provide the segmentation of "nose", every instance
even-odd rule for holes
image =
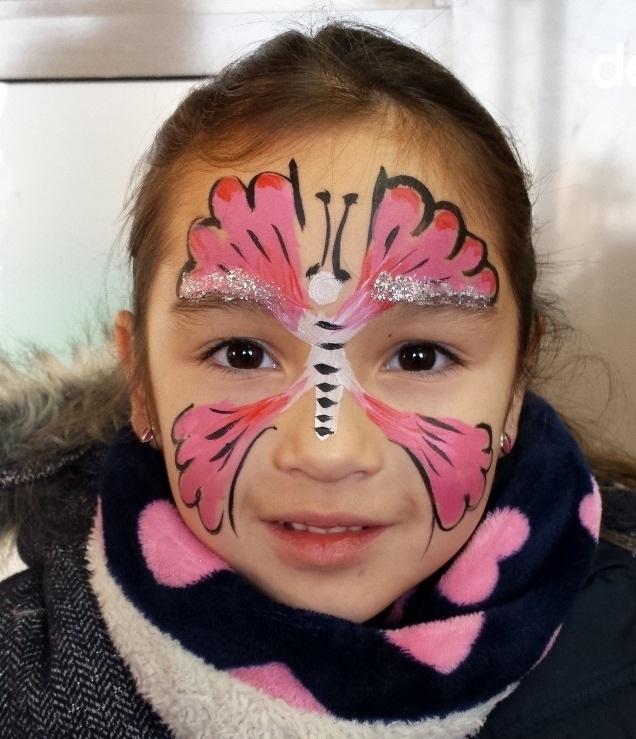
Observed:
[[[384,447],[388,442],[380,429],[371,420],[346,390],[340,400],[337,432],[326,438],[319,438],[314,429],[315,396],[310,388],[277,419],[276,447],[274,453],[274,463],[281,471],[298,473],[319,482],[336,482],[349,479],[370,477],[380,471],[384,463]]]

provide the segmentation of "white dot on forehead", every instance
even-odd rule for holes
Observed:
[[[320,305],[327,305],[334,302],[338,298],[343,286],[341,282],[331,273],[321,271],[310,278],[309,291],[309,297],[316,303]]]

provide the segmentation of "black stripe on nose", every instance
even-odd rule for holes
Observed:
[[[340,325],[328,322],[323,320],[318,320],[315,325],[321,328],[328,330],[341,330],[343,327]]]
[[[328,350],[335,350],[340,349],[345,345],[342,343],[338,343],[327,342],[319,344],[319,347]]]
[[[320,383],[315,386],[323,393],[328,393],[336,389],[337,389],[338,385],[334,385],[327,383]]]
[[[325,375],[329,375],[337,372],[339,368],[328,365],[323,363],[319,363],[314,365],[314,367],[320,374]]]
[[[335,401],[325,397],[320,397],[322,398],[317,398],[316,401],[321,407],[326,409],[335,405],[337,405],[337,401]]]
[[[316,416],[316,420],[317,420],[322,423],[326,423],[326,422],[331,420],[332,417],[328,415],[324,414],[321,414]]]
[[[326,427],[322,427],[317,427],[316,426],[315,431],[319,436],[323,437],[334,434],[332,430]]]

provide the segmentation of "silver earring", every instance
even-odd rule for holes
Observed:
[[[140,437],[141,442],[145,444],[152,442],[154,439],[154,433],[152,427],[149,426],[144,429]]]
[[[509,454],[512,450],[513,446],[513,442],[509,434],[505,431],[500,434],[500,448],[501,452],[505,455]]]

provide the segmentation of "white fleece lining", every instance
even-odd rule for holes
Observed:
[[[234,739],[246,737],[274,737],[282,739],[372,739],[382,737],[394,737],[398,739],[461,739],[472,735],[479,729],[494,706],[516,688],[516,683],[487,702],[465,712],[453,714],[445,718],[433,718],[419,722],[361,723],[301,711],[246,684],[224,671],[215,669],[182,647],[178,642],[155,627],[131,604],[107,570],[100,533],[94,529],[88,543],[87,556],[92,585],[113,643],[131,671],[141,695],[145,697],[178,739]]]

